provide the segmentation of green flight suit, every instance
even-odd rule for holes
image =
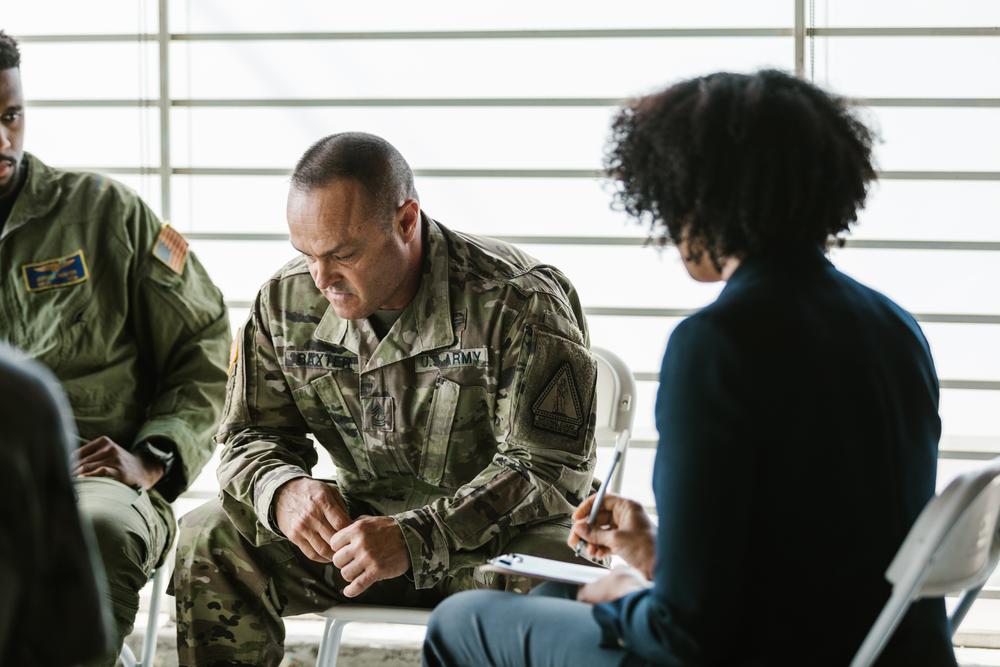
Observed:
[[[561,273],[505,243],[457,233],[424,216],[425,260],[419,291],[381,341],[367,320],[342,321],[315,286],[303,258],[291,261],[262,287],[237,343],[218,440],[224,445],[219,474],[223,497],[181,518],[176,579],[180,665],[278,665],[284,648],[281,616],[320,610],[342,600],[343,581],[336,566],[313,563],[279,533],[271,515],[275,491],[287,481],[309,475],[318,458],[312,436],[337,464],[337,484],[353,517],[363,513],[393,516],[402,530],[413,570],[406,577],[377,583],[355,600],[368,603],[431,606],[450,591],[496,583],[474,567],[509,549],[569,559],[568,516],[593,488],[596,363],[589,351],[586,324],[575,290]]]
[[[76,479],[78,499],[83,516],[92,522],[108,578],[119,643],[131,629],[138,606],[138,593],[157,564],[163,561],[176,529],[170,502],[190,484],[215,448],[211,438],[223,402],[230,333],[222,296],[180,236],[161,224],[137,195],[112,179],[95,174],[55,170],[26,152],[27,179],[0,234],[0,341],[6,341],[49,368],[61,383],[71,406],[80,436],[87,441],[105,435],[128,450],[148,440],[174,452],[176,457],[167,475],[150,491],[137,491],[109,478]]]

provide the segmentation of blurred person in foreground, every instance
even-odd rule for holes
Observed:
[[[67,396],[79,436],[74,448],[74,485],[82,515],[92,526],[108,581],[107,593],[114,616],[118,648],[132,629],[139,603],[139,593],[155,568],[164,562],[177,529],[170,503],[192,483],[214,449],[211,435],[223,403],[230,332],[222,295],[179,233],[162,223],[134,192],[104,175],[52,168],[24,149],[26,121],[18,45],[14,39],[0,31],[0,337],[52,371]],[[93,664],[113,665],[118,652],[114,649]]]
[[[913,317],[883,295],[839,272],[824,255],[828,241],[850,229],[875,177],[871,154],[872,133],[851,113],[846,102],[786,73],[764,71],[751,75],[723,73],[687,80],[627,105],[615,120],[606,167],[619,186],[617,200],[629,214],[651,222],[655,235],[676,245],[692,279],[727,282],[718,299],[678,325],[670,339],[661,370],[655,417],[660,436],[653,476],[659,526],[633,500],[608,496],[594,529],[585,524],[593,496],[578,508],[570,543],[586,539],[591,555],[619,554],[629,565],[575,592],[548,584],[528,598],[493,592],[463,593],[444,602],[432,616],[424,651],[424,665],[847,665],[890,594],[884,572],[921,509],[933,495],[940,428],[938,382],[928,345]],[[915,602],[881,656],[878,665],[956,665],[942,598]]]
[[[44,665],[51,667],[73,665],[99,656],[110,650],[110,619],[101,599],[105,584],[88,525],[80,520],[70,478],[70,455],[75,446],[75,430],[65,397],[51,373],[0,342],[0,473],[0,665]]]

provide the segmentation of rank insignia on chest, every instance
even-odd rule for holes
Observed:
[[[29,292],[38,292],[50,289],[70,286],[82,283],[89,279],[89,272],[82,248],[67,256],[45,260],[38,262],[22,265],[21,269],[24,282]]]
[[[556,372],[532,406],[535,427],[575,438],[584,422],[582,410],[571,367],[567,362]]]
[[[182,274],[188,252],[188,243],[181,234],[168,225],[164,225],[154,245],[152,253],[155,258],[179,275]]]
[[[394,431],[394,399],[391,397],[372,397],[363,401],[364,417],[364,428],[368,431],[375,431],[390,432]]]

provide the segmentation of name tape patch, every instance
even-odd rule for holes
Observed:
[[[342,369],[357,369],[357,357],[347,354],[328,352],[290,350],[286,349],[284,353],[283,364],[284,368],[309,368],[337,370]]]
[[[67,256],[45,260],[38,262],[22,265],[21,270],[25,285],[29,292],[38,292],[50,289],[70,286],[82,283],[89,279],[89,273],[82,248]]]
[[[467,367],[483,367],[488,365],[488,353],[485,347],[467,349],[449,350],[421,355],[416,358],[416,372],[428,372],[452,368]]]

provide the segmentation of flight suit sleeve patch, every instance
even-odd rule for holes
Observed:
[[[188,252],[188,243],[181,234],[168,225],[164,225],[153,247],[152,253],[154,257],[178,275],[182,275]]]
[[[552,447],[569,450],[583,448],[591,432],[593,404],[596,385],[596,363],[587,348],[560,335],[549,333],[536,327],[529,327],[521,353],[527,357],[522,376],[515,384],[511,438],[526,445]]]

